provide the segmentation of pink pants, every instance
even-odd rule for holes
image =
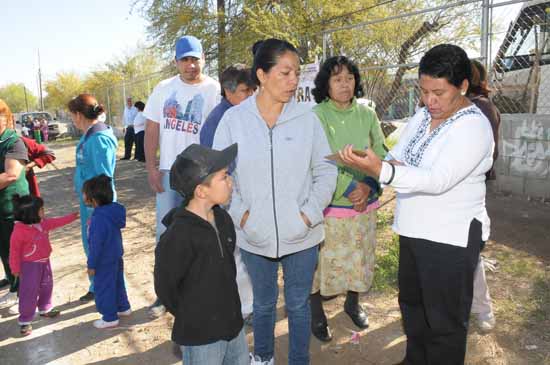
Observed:
[[[49,260],[45,262],[21,262],[21,270],[19,292],[19,311],[20,315],[18,321],[20,325],[32,323],[37,307],[40,312],[44,313],[48,311],[53,307],[51,302],[53,287],[53,276]]]

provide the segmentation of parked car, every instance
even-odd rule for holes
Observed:
[[[50,113],[41,111],[39,112],[33,112],[21,113],[18,122],[19,126],[31,124],[33,120],[38,119],[45,119],[48,124],[48,135],[49,139],[53,139],[70,134],[70,128],[69,123],[59,121],[52,117]]]

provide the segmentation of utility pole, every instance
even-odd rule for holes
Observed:
[[[25,99],[26,111],[29,112],[28,100],[27,97],[26,88],[23,84],[24,95]]]
[[[41,109],[39,110],[43,111],[44,109],[44,105],[42,87],[41,71],[40,56],[40,52],[38,48],[38,70],[39,88],[40,105]]]

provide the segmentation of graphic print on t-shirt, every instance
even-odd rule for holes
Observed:
[[[193,96],[193,97],[187,104],[184,112],[182,107],[178,102],[176,96],[176,92],[174,91],[165,102],[163,108],[163,114],[165,121],[163,129],[179,131],[187,133],[196,134],[199,132],[199,127],[202,122],[202,112],[204,104],[204,98],[200,93]]]

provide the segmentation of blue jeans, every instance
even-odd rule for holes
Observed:
[[[161,235],[167,228],[162,224],[162,220],[167,213],[172,209],[175,208],[181,204],[183,200],[182,196],[178,193],[170,188],[169,175],[169,170],[160,170],[163,174],[162,179],[162,184],[164,191],[163,193],[157,193],[156,198],[156,242],[158,243]]]
[[[276,259],[269,258],[251,253],[241,249],[242,258],[245,263],[252,282],[254,299],[253,304],[254,355],[259,357],[264,361],[270,360],[274,355],[274,330],[276,319],[276,307],[278,296],[278,287],[277,278],[279,262],[283,265],[284,290],[286,310],[288,314],[289,330],[289,365],[309,364],[310,325],[311,321],[309,301],[309,296],[312,285],[314,273],[318,257],[318,245],[308,249]]]
[[[233,339],[229,341],[225,341],[221,340],[207,345],[191,346],[181,346],[183,357],[183,365],[249,365],[248,348],[246,340],[244,326],[238,335]]]

